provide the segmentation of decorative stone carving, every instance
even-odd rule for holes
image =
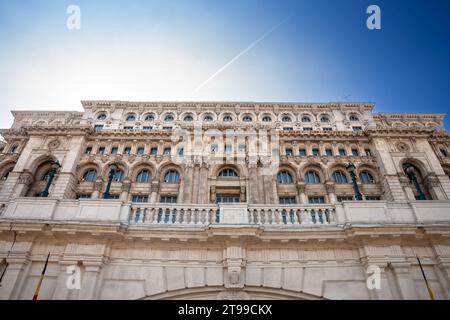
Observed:
[[[32,174],[29,172],[22,172],[19,177],[18,179],[18,183],[21,184],[27,185],[28,186],[33,183],[34,179]]]
[[[47,145],[47,146],[49,149],[50,150],[54,150],[58,148],[61,144],[61,142],[57,139],[53,140],[51,140]]]

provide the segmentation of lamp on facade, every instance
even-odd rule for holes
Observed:
[[[62,167],[61,166],[58,160],[54,161],[52,161],[51,165],[51,169],[48,175],[48,178],[47,183],[45,188],[40,195],[42,197],[48,197],[50,187],[58,169]]]
[[[116,173],[118,169],[118,165],[114,162],[109,165],[109,169],[110,168],[108,179],[108,183],[105,191],[103,194],[103,199],[109,199],[110,197],[110,190],[112,182]]]
[[[346,167],[347,171],[349,172],[351,177],[354,190],[355,194],[355,199],[359,201],[363,200],[362,195],[357,184],[356,179],[356,168],[354,164],[353,163],[349,163]]]
[[[405,171],[410,179],[414,185],[419,195],[419,200],[426,200],[426,197],[421,188],[417,179],[416,171],[414,167],[410,165],[407,165],[405,169]]]

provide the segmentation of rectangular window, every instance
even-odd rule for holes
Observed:
[[[286,156],[292,156],[293,154],[293,150],[291,148],[287,148],[289,149],[286,149]]]
[[[308,199],[310,204],[324,204],[325,202],[325,201],[324,197],[309,197]]]
[[[163,129],[162,127],[163,131],[172,131],[172,127],[163,127]]]
[[[319,156],[319,149],[315,148],[313,148],[312,151],[313,156]]]
[[[167,155],[165,156],[170,155],[171,155],[171,148],[164,148],[163,153],[163,155]]]
[[[131,154],[131,147],[125,147],[124,150],[124,154],[129,155]]]
[[[325,155],[328,156],[333,156],[333,152],[332,149],[326,149],[325,151]]]
[[[160,199],[160,202],[163,203],[176,203],[177,201],[177,197],[175,196],[166,196],[162,195]]]
[[[177,151],[177,155],[179,156],[183,156],[184,154],[184,148],[178,148]]]
[[[291,127],[285,127],[284,126],[283,131],[293,131],[293,128]]]
[[[365,197],[367,201],[380,201],[381,199],[381,197],[379,196],[367,196]]]
[[[133,130],[133,127],[131,126],[126,126],[125,125],[124,130]]]
[[[78,194],[77,197],[77,199],[89,199],[91,198],[91,194]]]
[[[328,132],[332,131],[332,128],[328,127],[324,127],[323,130],[324,131]]]
[[[111,196],[110,194],[109,199],[118,200],[120,197],[120,195],[116,194],[112,195]]]
[[[150,155],[155,156],[157,155],[157,152],[158,148],[156,147],[152,147],[150,151]]]
[[[144,147],[138,147],[137,150],[137,154],[139,155],[143,155],[144,153]]]
[[[111,150],[111,154],[114,155],[116,155],[118,152],[118,147],[113,147]]]
[[[338,202],[349,201],[353,201],[353,197],[351,196],[337,196],[337,200]]]
[[[152,127],[150,126],[144,126],[143,129],[143,131],[151,131],[152,129]]]
[[[105,154],[105,147],[99,147],[98,152],[98,154],[103,155]]]
[[[144,203],[148,202],[148,196],[140,195],[133,195],[132,198],[132,202],[140,203]]]
[[[371,150],[369,149],[365,149],[365,152],[366,156],[370,156],[368,157],[372,156]]]
[[[352,149],[352,155],[354,156],[358,156],[359,154],[358,150],[356,149]]]
[[[15,154],[17,152],[18,146],[15,145],[11,147],[10,152],[11,154]]]
[[[279,203],[282,204],[296,204],[296,198],[294,197],[280,197],[279,199]]]
[[[216,198],[216,202],[219,203],[239,203],[240,201],[240,196],[236,195],[218,195]]]
[[[306,149],[299,149],[299,154],[301,157],[305,157],[306,155]]]
[[[92,152],[92,147],[87,147],[85,151],[85,154],[91,154]]]
[[[359,132],[362,131],[362,127],[358,126],[354,126],[356,127],[353,127],[353,131],[355,132]]]
[[[346,150],[344,149],[339,149],[339,155],[342,156],[346,156]]]
[[[232,151],[232,146],[230,145],[225,145],[225,153],[231,153]]]
[[[242,144],[240,145],[239,145],[238,149],[240,153],[245,153],[246,151],[246,145]]]
[[[448,157],[448,153],[446,149],[440,149],[440,151],[442,155],[442,156],[447,157]]]
[[[102,130],[104,126],[102,125],[95,125],[94,128],[95,131],[101,131]]]
[[[308,132],[313,130],[313,128],[309,127],[305,127],[304,126],[303,131],[307,131]]]

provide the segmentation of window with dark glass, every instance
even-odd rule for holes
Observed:
[[[152,115],[146,115],[144,119],[144,121],[151,121],[149,122],[154,121],[154,116]]]
[[[252,122],[253,121],[252,117],[247,115],[248,116],[244,116],[243,118],[243,122]]]
[[[91,154],[92,153],[92,149],[94,149],[90,146],[85,149],[85,154]]]
[[[177,196],[172,196],[162,195],[160,199],[160,202],[163,203],[176,203],[177,201]]]
[[[164,180],[165,183],[179,183],[179,178],[180,180],[179,173],[177,171],[173,170],[169,170],[165,175]]]
[[[165,148],[163,150],[163,155],[171,155],[171,148],[169,147]]]
[[[285,127],[284,126],[283,131],[293,131],[293,127]]]
[[[144,195],[133,195],[132,198],[132,202],[139,203],[144,203],[148,202],[148,196]]]
[[[442,156],[447,157],[448,157],[449,154],[446,149],[440,149],[440,151],[442,155]]]
[[[277,176],[277,179],[278,183],[283,184],[290,184],[294,183],[294,181],[292,176],[289,172],[284,170],[285,171],[280,171]]]
[[[325,149],[325,155],[328,156],[333,156],[333,152],[332,149]]]
[[[124,154],[129,155],[131,154],[131,147],[125,147],[124,150]]]
[[[299,154],[301,157],[305,157],[307,154],[306,149],[302,149],[304,148],[300,149],[299,150]]]
[[[12,154],[15,154],[17,152],[18,146],[17,145],[13,145],[10,150],[11,155]]]
[[[98,154],[103,155],[105,154],[105,147],[99,147],[98,152]]]
[[[145,169],[141,171],[140,171],[137,176],[136,178],[136,182],[141,183],[147,183],[151,180],[152,176],[150,171],[146,169]]]
[[[226,122],[232,122],[233,120],[233,119],[230,115],[226,115],[225,117],[224,115],[223,121]]]
[[[325,198],[323,197],[309,197],[308,200],[309,203],[312,204],[324,204],[325,202]]]
[[[203,119],[204,122],[212,122],[213,121],[213,117],[209,115],[206,115]]]
[[[86,181],[95,181],[97,176],[97,171],[94,169],[88,169],[83,176],[83,180]]]
[[[91,194],[77,194],[76,198],[79,199],[89,199],[91,198]]]
[[[137,150],[137,154],[139,155],[143,155],[145,150],[144,147],[138,147]]]
[[[313,156],[319,156],[319,149],[317,148],[313,148],[312,151]]]
[[[362,171],[360,174],[360,179],[362,183],[366,184],[370,184],[374,183],[374,179],[372,175],[367,171]]]
[[[105,127],[102,125],[95,125],[94,128],[95,131],[100,131]]]
[[[232,146],[230,145],[225,145],[225,152],[227,153],[231,153],[232,151]]]
[[[305,127],[304,126],[303,131],[311,131],[314,129],[310,127]]]
[[[358,116],[354,115],[352,115],[349,117],[350,121],[359,121],[359,120]]]
[[[272,120],[273,119],[269,116],[264,116],[262,119],[263,122],[271,122]]]
[[[279,203],[282,204],[296,204],[296,198],[291,196],[292,197],[279,197]]]
[[[346,156],[346,150],[344,149],[339,149],[339,155],[342,156]]]
[[[107,115],[103,113],[98,115],[97,120],[101,121],[106,119],[107,117]]]
[[[133,130],[133,126],[124,126],[124,130]]]
[[[113,180],[113,181],[117,182],[121,182],[123,179],[124,178],[124,174],[122,170],[117,170],[114,175]]]
[[[282,118],[282,122],[291,122],[291,118],[288,116],[283,116]]]
[[[301,121],[307,123],[311,122],[311,121],[310,117],[305,116],[303,117],[302,117]]]
[[[165,126],[161,129],[163,129],[163,131],[172,131],[172,127],[169,127]]]
[[[322,130],[328,132],[332,131],[332,128],[330,127],[323,127]]]
[[[369,149],[365,149],[365,152],[366,156],[370,156],[368,157],[372,156],[371,150]]]
[[[335,171],[332,175],[333,181],[338,184],[343,184],[348,183],[346,175],[342,172],[340,171]]]
[[[358,156],[359,154],[358,150],[357,149],[353,149],[351,150],[352,152],[353,157],[354,156]]]
[[[353,131],[357,132],[362,131],[362,127],[358,126],[355,126],[351,129],[353,129]]]
[[[328,117],[324,116],[323,115],[320,119],[321,122],[326,123],[330,122],[330,119]]]
[[[367,201],[380,201],[381,199],[381,197],[379,196],[367,196],[365,197]]]
[[[150,126],[144,126],[143,129],[145,131],[151,131],[152,129],[152,127]]]
[[[221,177],[235,178],[239,177],[238,173],[233,169],[229,168],[227,168],[220,171],[218,176]]]
[[[118,147],[112,147],[111,152],[112,155],[116,155],[118,152]]]
[[[240,196],[238,195],[217,195],[216,198],[216,202],[219,203],[239,203],[240,201]]]
[[[179,156],[183,156],[184,154],[184,148],[178,148],[177,151],[177,155]]]
[[[150,150],[150,155],[155,156],[157,155],[157,152],[158,148],[156,147],[152,147]]]
[[[353,198],[353,196],[337,196],[337,201],[340,202],[347,201],[351,201],[355,200]]]
[[[164,121],[166,122],[170,122],[174,121],[174,117],[171,115],[167,115],[166,117],[165,115]]]
[[[288,148],[284,151],[286,151],[286,156],[293,156],[293,150],[290,148]]]
[[[314,171],[308,171],[305,175],[305,182],[308,184],[316,184],[320,183],[320,176]]]
[[[128,115],[126,119],[126,121],[135,121],[136,120],[136,116],[134,115]]]
[[[192,122],[193,121],[193,117],[191,115],[187,115],[184,117],[184,121],[187,122]]]

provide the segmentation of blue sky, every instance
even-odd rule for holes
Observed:
[[[367,101],[376,103],[376,112],[406,113],[448,113],[450,101],[450,0],[409,1],[321,0],[272,1],[264,0],[164,0],[158,1],[116,0],[70,0],[0,0],[0,128],[9,127],[12,121],[10,109],[82,110],[80,100],[178,100],[313,102],[346,101]],[[382,30],[366,29],[366,9],[371,3],[381,7]],[[81,30],[66,29],[67,8],[72,3],[81,8]],[[199,86],[265,33],[264,38],[196,91]]]

